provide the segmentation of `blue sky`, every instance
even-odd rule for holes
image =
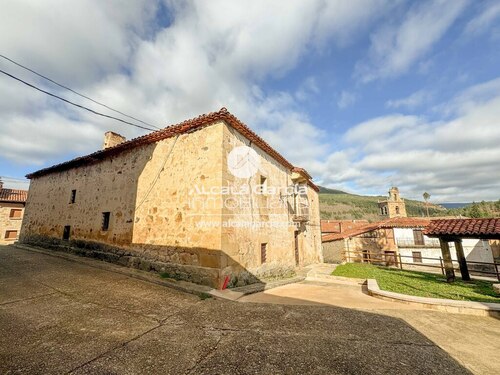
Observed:
[[[0,37],[1,53],[83,93],[131,115],[162,126],[225,107],[259,133],[294,164],[307,168],[319,184],[361,194],[385,194],[390,185],[398,185],[404,197],[420,198],[426,190],[436,202],[500,199],[500,2],[456,0],[444,1],[197,1],[132,1],[125,3],[88,0],[39,5],[29,1],[9,1],[0,15]],[[113,130],[131,138],[145,133],[68,107],[0,75],[0,129],[0,175],[19,178],[30,172],[100,148],[104,131]],[[0,59],[0,68],[58,94],[99,111],[104,109],[58,88]],[[8,186],[24,186],[20,181],[5,179]]]

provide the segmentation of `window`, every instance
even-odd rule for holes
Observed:
[[[103,212],[102,215],[102,223],[101,230],[106,231],[109,229],[110,219],[110,212]]]
[[[425,243],[424,244],[424,239],[423,235],[422,230],[416,229],[417,230],[413,230],[413,234],[414,240],[415,245],[419,245],[423,246]]]
[[[261,194],[265,194],[267,190],[267,179],[266,177],[261,175],[260,177],[259,184],[259,190]]]
[[[15,240],[17,237],[17,230],[7,230],[5,233],[5,237],[3,237],[7,240]]]
[[[72,190],[71,192],[70,203],[71,204],[75,203],[76,199],[76,190]]]
[[[267,243],[261,243],[261,264],[266,263],[267,257]]]
[[[400,210],[399,206],[396,206],[395,209],[396,214],[400,214]]]
[[[22,216],[22,209],[11,209],[10,211],[9,218],[12,219],[20,219]]]
[[[422,255],[420,251],[413,251],[412,254],[413,259],[413,263],[422,263]]]
[[[67,226],[64,226],[63,235],[63,240],[69,240],[70,238],[70,232],[71,228],[68,224]]]

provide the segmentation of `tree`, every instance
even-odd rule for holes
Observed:
[[[423,196],[425,203],[427,215],[428,218],[429,216],[429,211],[428,202],[431,196],[429,193],[425,192],[424,191]]]

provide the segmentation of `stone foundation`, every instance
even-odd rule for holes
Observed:
[[[131,250],[90,241],[78,240],[63,241],[55,238],[39,236],[31,236],[23,239],[20,243],[37,246],[52,250],[65,252],[80,256],[93,258],[127,267],[138,269],[150,272],[155,272],[165,277],[186,281],[209,286],[215,288],[220,288],[219,270],[212,268],[171,263],[164,262],[144,256],[144,253],[140,254]]]

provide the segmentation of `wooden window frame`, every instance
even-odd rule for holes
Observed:
[[[18,237],[18,230],[6,230],[4,235],[4,239],[7,240],[16,240]],[[9,236],[10,233],[14,233],[16,235],[13,237]]]
[[[261,243],[260,246],[260,250],[261,264],[263,264],[267,262],[267,243]]]
[[[24,211],[20,208],[12,208],[10,211],[9,215],[9,219],[13,220],[17,220],[22,219],[22,211]],[[18,212],[20,213],[19,216],[17,216],[13,215],[13,212]]]

